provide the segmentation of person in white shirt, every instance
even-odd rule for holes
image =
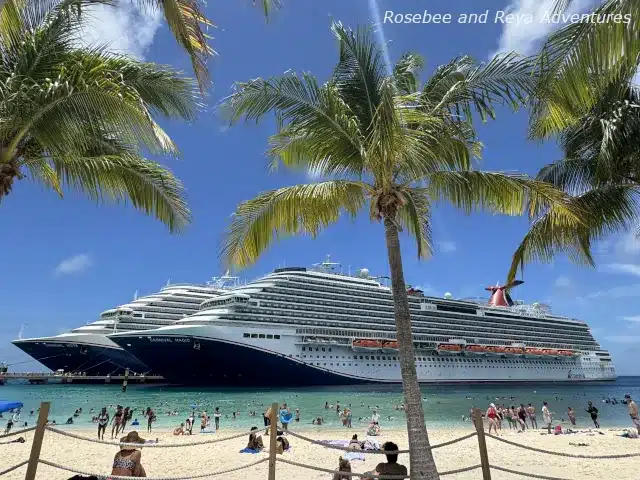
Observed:
[[[378,412],[375,408],[373,411],[372,418],[371,420],[373,424],[377,425],[379,424],[380,416],[378,413]]]
[[[552,414],[553,413],[549,411],[547,402],[543,402],[542,413],[544,422],[547,426],[548,433],[551,434]]]

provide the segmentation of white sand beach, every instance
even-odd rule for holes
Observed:
[[[615,478],[636,478],[640,457],[603,460],[579,459],[546,455],[510,446],[487,438],[490,463],[515,470],[573,480],[583,480],[609,478],[615,471]],[[149,477],[169,476],[187,477],[191,474],[204,474],[247,464],[268,457],[267,453],[255,454],[242,454],[238,451],[246,446],[247,436],[226,442],[177,448],[143,448],[143,464]],[[534,447],[573,454],[598,455],[640,453],[640,439],[620,438],[621,429],[602,429],[603,435],[594,432],[568,435],[547,435],[540,430],[517,434],[502,430],[504,438]],[[45,435],[41,457],[86,472],[108,474],[117,447],[86,442],[58,435],[48,431]],[[284,454],[282,458],[320,467],[336,469],[341,452],[317,445],[289,436],[291,451]],[[479,464],[478,438],[474,437],[462,442],[435,450],[435,457],[440,472]],[[26,444],[0,444],[0,470],[28,458],[33,436],[32,431],[26,435]],[[218,434],[177,437],[166,431],[158,431],[146,436],[141,429],[140,434],[151,439],[159,438],[160,444],[181,443],[230,436],[239,432],[234,430],[222,431]],[[329,474],[278,463],[277,478],[288,479],[331,479]],[[306,436],[319,440],[348,440],[355,432],[364,440],[363,429],[324,430],[320,427],[316,430],[301,432]],[[220,476],[227,480],[266,480],[268,464],[264,463],[256,466]],[[430,430],[430,439],[433,445],[472,433],[473,427]],[[73,474],[40,464],[36,478],[44,480],[61,480],[71,478]],[[392,439],[402,450],[407,448],[406,432],[399,430],[383,430],[382,435],[375,438],[381,443]],[[353,472],[362,472],[373,469],[385,457],[380,455],[366,455],[366,461],[352,461]],[[492,478],[496,480],[513,480],[527,477],[492,470]],[[476,480],[481,477],[480,469],[449,477],[462,480]],[[26,466],[4,476],[3,480],[23,480]],[[74,430],[73,432],[95,438],[95,430]],[[408,455],[401,455],[399,461],[408,466]],[[569,443],[585,443],[589,446],[574,446]],[[265,436],[265,446],[270,441]]]

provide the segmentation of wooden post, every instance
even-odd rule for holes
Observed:
[[[41,404],[37,422],[37,426],[34,434],[30,456],[25,477],[25,480],[35,480],[37,468],[44,436],[46,424],[47,424],[50,407],[50,402],[42,402]]]
[[[269,469],[268,480],[276,480],[275,470],[276,472],[277,439],[277,423],[279,408],[279,403],[272,403],[271,408],[271,413],[270,436],[269,459]]]
[[[491,475],[485,436],[483,419],[481,410],[476,408],[473,412],[473,417],[474,423],[477,433],[480,455],[483,478],[483,480],[491,480]]]

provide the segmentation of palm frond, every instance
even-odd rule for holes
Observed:
[[[393,70],[393,78],[400,94],[405,95],[410,95],[418,92],[420,88],[419,73],[424,67],[424,60],[420,55],[412,53],[406,53],[395,63]]]
[[[421,191],[408,188],[402,191],[403,198],[407,203],[399,209],[397,219],[399,223],[416,242],[418,258],[428,258],[433,255],[432,229],[430,221],[431,207],[427,197]]]
[[[578,210],[583,212],[583,223],[569,224],[557,221],[558,213],[553,207],[534,223],[514,254],[508,276],[508,281],[514,279],[519,269],[523,270],[525,265],[534,261],[549,262],[559,252],[567,253],[570,259],[579,264],[594,266],[594,260],[590,250],[593,242],[609,234],[628,230],[640,213],[640,188],[636,185],[611,185],[587,191],[581,195],[572,198],[571,201]]]
[[[358,182],[344,181],[328,181],[312,184],[298,185],[265,192],[253,199],[240,204],[232,218],[231,224],[225,236],[221,256],[225,265],[242,268],[252,264],[267,249],[275,239],[297,234],[306,234],[315,236],[324,228],[338,220],[342,211],[354,217],[366,201],[367,185]]]
[[[534,220],[548,210],[553,210],[556,214],[556,221],[561,221],[567,225],[581,225],[583,212],[572,202],[570,197],[550,184],[532,179],[525,175],[496,172],[464,171],[444,171],[430,174],[425,192],[435,201],[447,200],[467,214],[480,209],[513,216],[527,213],[530,219]]]

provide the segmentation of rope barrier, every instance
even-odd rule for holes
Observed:
[[[636,457],[640,456],[640,453],[595,456],[557,452],[537,448],[524,445],[511,441],[495,436],[486,434],[486,436],[507,444],[536,452],[558,456],[585,459],[614,459]]]
[[[248,468],[269,461],[268,457],[242,466],[214,472],[207,473],[205,474],[192,474],[188,476],[180,477],[147,477],[148,480],[184,480],[197,479],[216,476]],[[78,470],[68,467],[43,459],[39,459],[39,463],[72,473],[87,476],[94,476],[100,478],[106,478],[116,480],[135,480],[139,477],[137,477],[97,474]]]
[[[17,435],[29,432],[34,430],[37,428],[36,426],[24,429],[15,431],[7,434],[0,435],[0,439],[6,438]]]
[[[490,468],[493,469],[517,475],[522,476],[544,480],[566,480],[568,479],[558,477],[554,477],[534,474],[522,472],[501,467],[491,465]]]
[[[324,441],[316,440],[304,436],[288,430],[288,434],[305,441],[331,449],[341,450],[342,451],[354,451],[346,447],[328,444]],[[439,448],[460,442],[476,436],[476,431],[469,434],[455,439],[430,446],[428,450]],[[409,450],[385,451],[381,450],[354,450],[357,452],[371,454],[382,454],[386,455],[393,454],[403,454],[408,453],[411,451]]]
[[[0,471],[0,476],[2,476],[11,472],[23,466],[28,464],[29,462],[30,461],[26,460],[22,462],[9,468],[2,471]]]
[[[376,475],[368,473],[346,472],[340,471],[339,474],[343,476],[378,479],[387,480],[411,479],[411,476],[395,475],[388,474]],[[325,473],[334,474],[338,471],[309,465],[278,457],[277,462],[281,462],[303,468],[324,472]],[[440,476],[444,476],[456,474],[481,468],[480,464],[439,473]]]
[[[151,443],[146,443],[142,444],[138,443],[124,443],[116,441],[108,441],[100,440],[72,433],[47,426],[46,430],[68,437],[85,441],[113,446],[126,446],[138,448],[146,447],[147,448],[172,448],[193,446],[217,443],[242,437],[251,432],[245,432],[226,437],[202,441],[197,441],[165,444]]]

